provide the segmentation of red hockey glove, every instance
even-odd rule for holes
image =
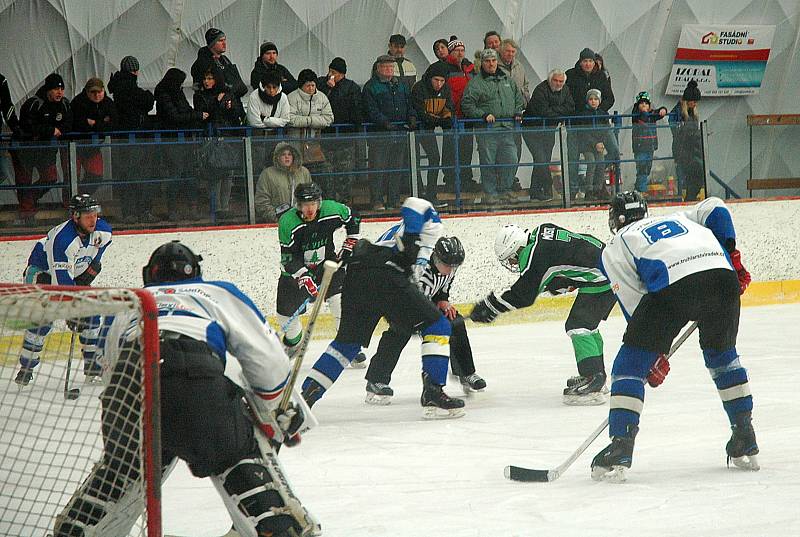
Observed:
[[[312,277],[307,274],[296,279],[298,285],[300,289],[304,289],[312,298],[316,298],[318,294],[318,288]]]
[[[353,237],[347,237],[344,241],[338,256],[338,260],[342,261],[348,258],[352,255],[354,247],[359,240]]]
[[[456,318],[457,312],[456,308],[448,301],[444,300],[437,302],[437,306],[443,313],[447,319],[452,320]]]
[[[669,362],[664,354],[659,354],[656,361],[651,368],[647,378],[648,383],[651,387],[656,388],[662,384],[670,370]]]
[[[740,287],[740,294],[743,294],[751,282],[751,275],[743,266],[741,260],[741,255],[739,249],[734,249],[730,254],[732,265],[737,274]]]

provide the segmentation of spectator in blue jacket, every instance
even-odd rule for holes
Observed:
[[[417,116],[411,101],[410,90],[394,74],[395,59],[388,55],[381,55],[376,62],[376,70],[371,79],[365,84],[362,92],[367,120],[375,125],[374,130],[386,132],[390,135],[371,138],[368,145],[371,170],[376,170],[372,183],[372,201],[374,210],[383,210],[387,207],[399,207],[400,188],[403,177],[408,180],[408,150],[405,136],[398,135],[397,131],[415,130],[417,122]],[[379,172],[387,169],[404,169],[400,172]],[[384,206],[384,192],[386,197]]]
[[[664,106],[654,111],[651,104],[649,93],[644,91],[638,94],[632,112],[632,148],[636,164],[636,179],[635,190],[641,192],[647,191],[654,153],[658,147],[658,137],[656,122],[664,117],[668,112]]]

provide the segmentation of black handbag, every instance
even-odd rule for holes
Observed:
[[[202,139],[198,152],[198,160],[201,166],[208,168],[219,169],[232,169],[239,165],[239,160],[237,152],[237,144],[233,143],[226,143],[225,137],[219,137],[209,136]]]

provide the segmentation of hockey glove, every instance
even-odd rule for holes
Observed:
[[[296,279],[299,288],[305,290],[312,298],[316,298],[318,294],[318,288],[312,277],[307,274]]]
[[[438,302],[437,303],[437,307],[442,311],[446,318],[450,320],[454,320],[457,315],[457,310],[449,301],[443,300]]]
[[[301,440],[301,436],[298,432],[303,424],[305,419],[302,409],[291,402],[286,410],[275,409],[275,419],[281,429],[283,436],[283,444],[289,447],[293,447],[299,444]]]
[[[354,237],[347,237],[344,241],[338,256],[338,260],[341,262],[347,259],[352,256],[353,250],[358,241],[358,239]]]
[[[428,261],[423,258],[417,258],[415,262],[411,268],[411,279],[414,284],[419,288],[422,276],[423,275],[428,264]]]
[[[743,266],[741,260],[741,255],[739,249],[734,249],[730,254],[732,265],[737,274],[740,287],[740,294],[743,294],[751,282],[751,275]]]
[[[490,323],[495,320],[499,313],[496,309],[493,308],[489,301],[489,296],[475,304],[470,314],[470,319],[475,322],[484,323]]]
[[[77,286],[89,286],[100,272],[102,268],[101,262],[96,260],[91,263],[83,273],[74,278],[74,281]]]
[[[664,354],[659,354],[650,371],[647,376],[648,383],[651,387],[656,388],[662,384],[670,370],[669,362]]]

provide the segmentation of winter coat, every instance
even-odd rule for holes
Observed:
[[[393,68],[393,77],[397,78],[400,82],[408,88],[409,92],[413,86],[417,81],[417,72],[416,68],[412,62],[406,58],[401,56],[402,57],[393,57],[394,61]],[[372,75],[376,77],[377,71],[377,61],[374,61],[372,68]],[[386,54],[391,56],[387,50]]]
[[[120,71],[113,74],[108,84],[108,90],[113,96],[117,112],[117,120],[116,129],[126,131],[142,129],[147,115],[153,107],[155,99],[152,92],[138,87],[138,77],[126,71]]]
[[[273,165],[263,170],[258,178],[255,191],[254,201],[256,216],[259,221],[272,222],[277,222],[277,209],[284,205],[290,207],[294,205],[293,195],[295,187],[300,183],[311,183],[311,176],[308,170],[302,164],[302,157],[300,151],[287,142],[280,142],[276,147],[273,154]],[[290,168],[283,167],[279,162],[278,156],[286,149],[291,150],[294,155],[294,161]]]
[[[53,134],[56,127],[64,135],[71,131],[73,119],[70,101],[65,97],[59,102],[50,102],[47,98],[47,91],[42,87],[37,90],[35,95],[24,102],[20,110],[19,131],[15,134],[15,138],[22,141],[49,141],[54,138]]]
[[[395,77],[383,82],[376,74],[370,79],[364,86],[362,92],[366,115],[369,122],[376,124],[379,130],[393,130],[398,127],[391,122],[404,122],[415,125],[417,120],[416,113],[411,102],[410,90]]]
[[[514,60],[510,66],[506,65],[503,61],[498,58],[498,68],[503,70],[517,85],[520,90],[527,105],[531,97],[529,82],[526,76],[524,67],[520,61]]]
[[[225,55],[221,55],[215,59],[211,51],[208,47],[203,47],[198,50],[196,59],[191,68],[191,74],[193,81],[193,88],[197,91],[201,90],[204,76],[207,71],[213,67],[215,67],[221,71],[226,85],[237,101],[248,93],[247,87],[243,81],[236,65]]]
[[[297,81],[286,67],[280,64],[265,64],[260,58],[255,61],[255,64],[250,76],[250,84],[253,89],[258,89],[260,84],[267,72],[275,70],[279,72],[281,76],[281,81],[282,91],[287,95],[294,91],[299,87]]]
[[[584,111],[584,106],[586,98],[586,94],[589,89],[598,89],[601,93],[601,103],[599,108],[608,113],[615,101],[611,85],[610,79],[601,71],[586,73],[580,68],[580,62],[577,62],[574,67],[566,71],[566,84],[569,88],[575,104],[574,115],[581,115]]]
[[[632,149],[634,154],[639,153],[650,153],[655,152],[658,148],[658,134],[656,126],[656,122],[662,118],[659,114],[659,110],[663,109],[666,113],[666,108],[662,107],[658,109],[647,112],[640,112],[637,104],[634,104],[631,114],[632,126]]]
[[[565,84],[559,92],[552,91],[548,80],[544,80],[535,87],[530,100],[524,112],[524,116],[528,117],[543,118],[549,118],[544,120],[534,120],[525,123],[526,126],[535,127],[547,126],[552,127],[558,125],[560,117],[573,115],[575,108],[573,98],[569,87]]]
[[[203,112],[210,114],[205,123],[207,125],[211,125],[215,128],[234,127],[240,126],[243,112],[237,109],[233,96],[229,91],[218,92],[216,88],[209,90],[204,90],[194,93],[193,98],[194,109]],[[221,92],[223,96],[222,101],[217,98]]]
[[[333,123],[334,115],[329,100],[324,93],[317,91],[313,94],[309,94],[298,88],[288,96],[290,111],[289,135],[295,137],[315,137],[320,135],[322,129],[328,127]]]
[[[586,104],[579,115],[584,116],[577,121],[578,147],[579,152],[597,152],[595,147],[597,143],[603,143],[607,149],[609,146],[609,138],[611,134],[610,115],[601,108],[595,109],[591,108]]]
[[[77,133],[84,133],[84,136],[76,135],[75,138],[90,139],[92,134],[102,135],[102,133],[115,130],[117,121],[117,113],[116,106],[113,100],[107,96],[99,103],[95,103],[91,101],[84,91],[75,97],[71,104],[73,116],[72,132]],[[89,125],[87,121],[89,118],[95,121],[95,125]]]
[[[448,75],[446,82],[451,91],[452,100],[455,106],[455,110],[457,118],[465,118],[461,107],[461,101],[465,90],[469,82],[475,75],[475,67],[473,63],[464,58],[459,66],[452,55],[448,55],[445,62],[449,69]]]
[[[455,108],[452,101],[450,90],[446,83],[438,92],[434,90],[431,84],[431,79],[426,72],[422,79],[414,85],[411,92],[413,105],[423,128],[432,130],[438,127],[445,129],[452,127],[454,112]]]
[[[690,115],[687,121],[682,118],[680,100],[669,114],[669,120],[673,136],[672,149],[675,162],[680,165],[686,170],[693,166],[702,166],[703,159],[702,138],[699,123],[699,118],[695,115]]]
[[[16,131],[19,127],[19,122],[16,113],[15,107],[10,95],[8,84],[6,78],[0,73],[0,128],[1,130],[4,121],[12,131]]]
[[[262,89],[255,89],[248,97],[247,124],[254,127],[263,128],[281,128],[286,126],[290,120],[290,108],[287,95],[282,92],[278,93],[276,105],[269,104],[264,100],[269,98]]]
[[[202,117],[202,112],[191,107],[182,89],[182,85],[186,77],[184,72],[176,68],[170,68],[155,88],[155,93],[157,117],[162,129],[169,130],[195,129],[201,127]]]
[[[465,116],[469,118],[486,118],[490,113],[497,119],[507,119],[517,116],[521,116],[525,107],[524,99],[520,90],[514,82],[503,71],[498,68],[494,74],[490,74],[482,70],[479,75],[470,81],[464,94],[461,105]],[[494,128],[504,128],[509,129],[513,128],[513,124],[509,122],[497,122]]]
[[[334,123],[339,124],[346,124],[359,125],[363,120],[361,93],[361,89],[359,85],[351,80],[346,78],[341,79],[335,86],[331,87],[327,86],[327,77],[319,77],[317,80],[317,90],[323,93],[328,97],[334,116]],[[354,129],[340,129],[340,132],[353,132]],[[334,129],[326,129],[330,132],[334,132]]]

